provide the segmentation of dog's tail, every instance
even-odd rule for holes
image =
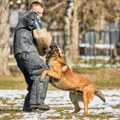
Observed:
[[[94,93],[95,95],[99,97],[99,98],[105,102],[106,101],[104,96],[100,90],[96,89]]]

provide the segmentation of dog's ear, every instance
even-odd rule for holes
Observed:
[[[59,58],[60,57],[64,57],[63,51],[58,47]]]

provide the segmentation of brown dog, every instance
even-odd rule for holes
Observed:
[[[62,53],[60,48],[58,47],[53,47],[53,49],[52,47],[49,55],[48,53],[47,59],[47,63],[50,68],[49,70],[45,70],[43,71],[41,76],[41,80],[43,80],[46,75],[50,76],[50,81],[52,84],[54,86],[59,89],[63,90],[67,90],[70,91],[70,99],[74,105],[75,107],[75,111],[73,112],[80,112],[79,101],[83,101],[84,105],[84,115],[87,115],[88,113],[88,105],[93,98],[94,96],[94,94],[98,96],[100,98],[105,102],[105,99],[102,93],[98,90],[97,90],[95,86],[90,83],[90,81],[84,78],[78,74],[73,72],[65,62],[64,55]]]

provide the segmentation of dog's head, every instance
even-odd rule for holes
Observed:
[[[49,62],[51,58],[52,60],[52,61],[56,61],[62,65],[63,67],[62,68],[62,72],[68,71],[66,70],[69,68],[67,64],[66,66],[64,55],[61,49],[57,46],[52,46],[54,47],[50,47],[50,48],[47,52],[46,59],[47,57],[47,65]],[[52,58],[53,58],[54,59],[52,59]]]
[[[46,52],[46,58],[57,57],[55,58],[60,57],[58,58],[64,57],[64,55],[61,49],[56,45],[55,46],[51,46]]]

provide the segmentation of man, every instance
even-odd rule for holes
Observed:
[[[45,97],[46,99],[46,94],[48,86],[48,82],[49,82],[48,76],[46,76],[45,80],[41,81],[38,79],[40,79],[40,75],[44,69],[47,69],[47,67],[43,60],[41,59],[37,50],[36,43],[35,39],[34,41],[33,32],[31,32],[35,29],[42,28],[41,19],[41,18],[43,14],[43,4],[38,1],[33,1],[30,6],[30,10],[20,17],[18,24],[15,31],[14,40],[14,53],[17,63],[18,66],[22,72],[25,78],[26,82],[28,86],[28,92],[25,98],[23,109],[23,111],[30,111],[39,109],[42,110],[48,110],[50,109],[49,106],[45,105],[44,103]]]

